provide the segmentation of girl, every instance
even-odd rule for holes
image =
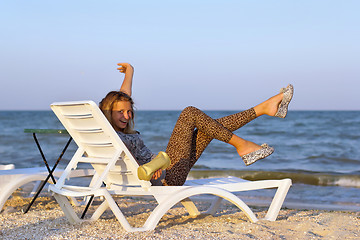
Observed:
[[[166,149],[165,153],[160,153],[157,158],[145,145],[138,132],[134,130],[134,103],[131,97],[132,91],[133,67],[127,63],[119,63],[119,71],[126,75],[119,91],[110,91],[100,103],[99,107],[134,157],[140,166],[153,163],[160,161],[166,162],[169,157],[171,160],[165,170],[158,168],[152,170],[149,176],[153,185],[179,186],[184,184],[188,174],[207,146],[214,139],[218,139],[235,147],[237,152],[247,166],[272,154],[274,149],[266,144],[259,145],[241,138],[233,133],[233,132],[261,115],[267,115],[276,117],[285,118],[288,110],[288,105],[292,98],[294,90],[291,84],[286,87],[281,89],[280,93],[272,97],[256,106],[245,111],[217,119],[213,119],[200,110],[191,106],[184,109],[181,113],[174,128]]]

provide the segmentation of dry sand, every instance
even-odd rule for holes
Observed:
[[[20,211],[25,208],[30,200],[15,196],[8,200],[0,216],[0,239],[360,239],[360,212],[343,212],[337,211],[281,209],[277,221],[273,222],[261,220],[252,224],[243,213],[229,203],[225,202],[215,216],[207,215],[201,215],[196,218],[190,218],[181,204],[175,206],[164,215],[155,230],[144,232],[129,233],[124,230],[111,212],[107,211],[100,219],[92,223],[88,222],[73,225],[68,222],[59,206],[52,197],[41,197],[36,201],[34,206],[26,215]],[[117,201],[131,225],[141,227],[155,205],[153,200],[129,198],[118,198]],[[266,209],[261,207],[251,207],[259,219],[266,215]],[[196,201],[196,205],[202,210],[209,206],[208,200]],[[83,207],[77,208],[80,212]],[[95,201],[94,205],[99,204]]]

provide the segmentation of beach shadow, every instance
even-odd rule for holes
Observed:
[[[7,236],[30,229],[29,231],[35,231],[40,226],[48,231],[51,236],[64,233],[63,229],[76,227],[78,229],[86,228],[86,226],[92,227],[93,225],[100,224],[103,220],[111,222],[119,227],[119,231],[122,228],[120,223],[116,218],[110,209],[106,210],[102,215],[99,220],[91,223],[70,224],[53,197],[41,197],[36,200],[32,209],[27,214],[23,214],[20,210],[25,208],[31,199],[12,199],[7,206],[14,206],[17,212],[8,215],[15,219],[19,219],[19,221],[28,221],[20,226],[15,226],[8,229],[4,227],[0,234],[0,237]],[[232,204],[225,201],[221,205],[217,212],[213,215],[203,213],[196,217],[191,217],[183,206],[179,203],[175,205],[163,215],[155,229],[156,232],[165,230],[177,226],[182,226],[189,224],[202,222],[225,221],[229,219],[239,222],[251,222],[242,211]],[[145,222],[158,204],[154,199],[133,197],[129,198],[125,197],[115,196],[114,198],[121,210],[132,227],[142,227]],[[210,206],[212,202],[206,201],[194,201],[200,212],[207,210]],[[93,203],[84,219],[89,219],[90,217],[101,203],[101,199],[96,199]],[[75,207],[76,212],[80,217],[84,209],[84,205],[80,207]],[[60,217],[52,217],[53,211],[48,211],[52,214],[46,216],[47,210],[55,210]],[[253,207],[254,213],[262,211],[258,214],[262,214],[264,208],[260,207]]]
[[[39,228],[47,231],[47,236],[63,236],[62,233],[56,233],[65,226],[67,226],[65,217],[55,218],[46,218],[46,219],[31,223],[28,223],[29,219],[32,218],[31,221],[38,218],[29,217],[29,216],[18,216],[17,223],[17,225],[22,225],[15,227],[9,227],[3,228],[0,232],[0,238],[3,239],[47,239],[47,237],[42,238],[38,236]],[[49,223],[57,223],[52,226],[49,226]],[[58,225],[59,221],[61,221],[62,226]],[[16,236],[16,238],[12,237]]]
[[[236,213],[241,214],[236,216],[237,220],[240,221],[249,222],[249,220],[243,212],[231,203],[226,203],[225,200],[216,213],[213,215],[202,213],[198,216],[194,217],[190,216],[181,203],[177,203],[162,216],[156,228],[156,231],[167,229],[177,225],[183,225],[190,224],[196,221],[210,221],[216,221],[216,218],[220,217],[224,218],[229,217]],[[132,227],[142,227],[152,212],[158,205],[156,201],[151,198],[133,197],[114,197],[120,209]],[[204,212],[210,207],[211,203],[210,201],[194,201],[199,211]],[[117,220],[111,209],[107,209],[102,215],[100,219],[113,220]],[[102,201],[94,201],[93,206],[88,210],[87,217],[91,216],[101,202]],[[262,210],[263,208],[257,206],[256,210]]]

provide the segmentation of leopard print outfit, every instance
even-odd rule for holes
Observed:
[[[252,108],[248,110],[217,119],[213,119],[200,110],[194,107],[186,107],[181,113],[174,128],[167,146],[166,152],[169,156],[171,160],[171,165],[166,170],[165,179],[162,181],[164,185],[171,186],[179,186],[183,185],[191,169],[211,141],[215,139],[228,143],[233,135],[233,132],[256,118],[256,111]]]

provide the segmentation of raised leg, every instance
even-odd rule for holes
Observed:
[[[253,108],[246,111],[228,116],[217,120],[213,119],[195,107],[187,107],[181,113],[175,126],[167,147],[166,151],[172,162],[166,173],[165,181],[165,185],[183,185],[190,170],[210,142],[214,138],[230,144],[235,135],[226,127],[228,127],[233,131],[241,127],[257,117]]]

